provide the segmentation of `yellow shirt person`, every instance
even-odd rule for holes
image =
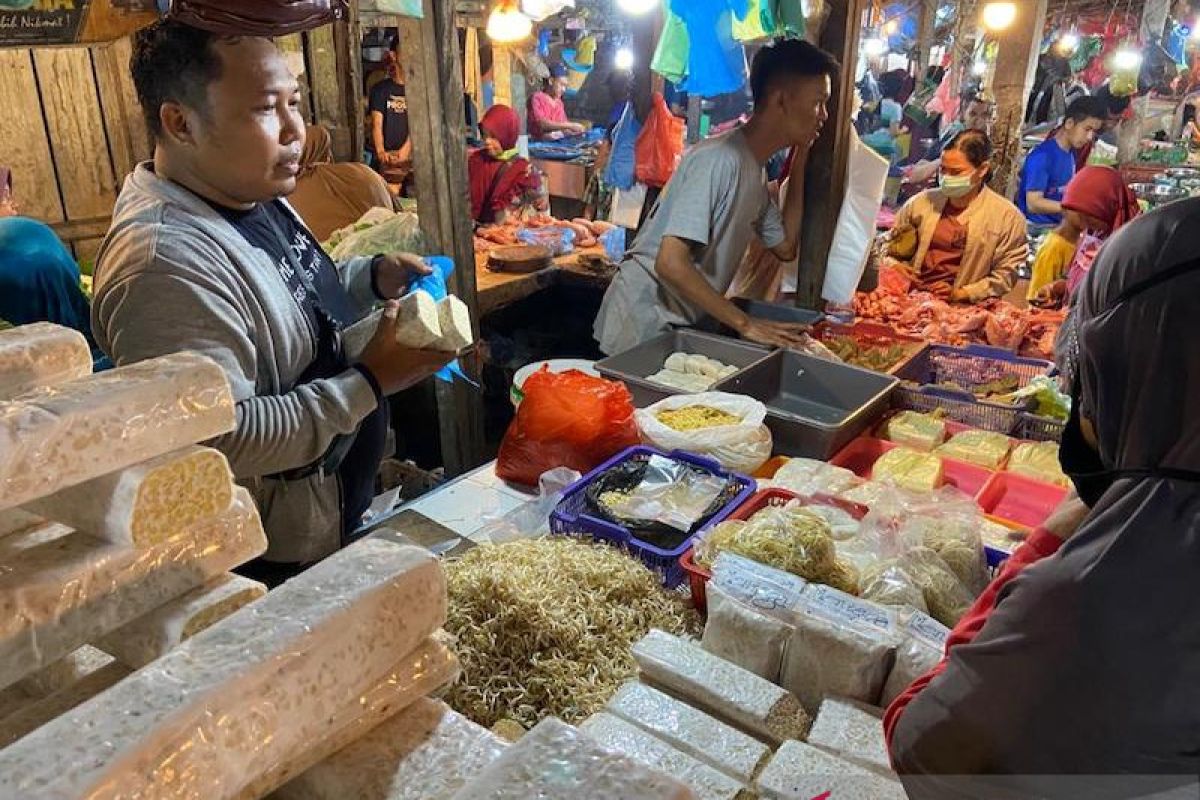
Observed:
[[[1035,300],[1040,290],[1056,281],[1065,279],[1076,249],[1077,242],[1064,236],[1059,229],[1048,234],[1037,253],[1033,267],[1027,297],[1029,301]]]

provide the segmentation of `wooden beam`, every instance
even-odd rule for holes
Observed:
[[[1033,86],[1046,14],[1047,0],[1029,0],[1016,4],[1018,10],[1016,19],[1006,30],[989,34],[998,46],[992,82],[992,90],[997,104],[997,120],[993,130],[994,147],[992,188],[1006,196],[1011,196],[1015,188],[1014,183],[1019,173],[1018,167],[1021,135],[1028,96]]]
[[[930,65],[931,53],[934,41],[936,16],[940,0],[917,0],[918,30],[916,45],[916,50],[918,70],[917,77],[918,82],[924,79],[925,72]]]
[[[362,72],[362,30],[357,3],[352,3],[346,20],[335,23],[333,31],[341,99],[344,115],[349,131],[349,145],[352,149],[349,160],[361,160],[365,142],[365,100],[363,96],[364,83]]]
[[[473,325],[478,336],[479,316],[466,159],[462,69],[454,11],[453,0],[424,0],[424,19],[402,19],[399,27],[404,55],[410,134],[412,139],[417,197],[422,230],[435,251],[451,257],[457,266],[451,290],[471,308]],[[484,443],[482,398],[460,380],[451,385],[437,383],[443,458],[448,474],[460,474],[484,462]]]
[[[802,227],[799,277],[795,304],[802,307],[817,308],[824,281],[828,258],[845,193],[849,156],[852,140],[849,114],[855,90],[855,69],[864,13],[870,4],[869,0],[828,0],[828,11],[817,43],[836,57],[842,66],[829,103],[829,121],[810,153],[805,182],[805,211]]]

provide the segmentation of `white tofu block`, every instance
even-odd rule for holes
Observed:
[[[802,738],[809,726],[809,718],[794,695],[752,673],[703,650],[698,644],[656,629],[651,631],[633,647],[633,654],[643,675],[651,684],[687,701],[700,709],[773,744],[789,738]]]
[[[57,524],[0,538],[0,686],[6,686],[70,653],[85,642],[93,641],[223,573],[264,553],[268,544],[253,500],[245,490],[239,490],[234,507],[224,514],[194,526],[187,534],[152,548],[140,549],[99,540]]]
[[[576,729],[554,718],[547,718],[514,744],[454,796],[454,800],[591,800],[693,800],[696,796],[687,786],[660,772],[650,769],[627,757],[613,753]]]
[[[433,346],[437,350],[448,352],[456,352],[468,346],[473,340],[470,315],[468,307],[457,297],[450,295],[438,302],[437,307],[441,336]]]
[[[849,798],[856,800],[906,800],[906,796],[900,784],[891,782],[865,769],[815,747],[796,741],[788,741],[783,744],[759,777],[756,787],[764,800],[811,800],[818,797]]]
[[[66,488],[233,430],[236,424],[234,404],[227,378],[215,361],[199,354],[181,352],[65,383],[51,389],[32,392],[8,402],[0,402],[0,509],[21,505]]]
[[[690,787],[700,800],[740,800],[748,795],[742,783],[720,772],[623,719],[604,713],[599,713],[582,722],[579,729],[603,746],[615,752],[625,755],[642,764],[671,776]]]
[[[268,588],[261,583],[233,574],[225,574],[140,617],[99,639],[98,644],[122,663],[133,669],[138,669],[161,657],[176,646],[266,594]]]
[[[345,748],[361,740],[411,705],[453,683],[460,676],[460,667],[454,654],[438,640],[436,634],[393,666],[386,677],[327,719],[323,728],[307,742],[291,751],[286,757],[247,785],[237,795],[238,800],[257,800],[309,771]]]
[[[828,697],[822,703],[807,740],[809,744],[822,747],[865,766],[888,775],[892,773],[882,721],[882,710],[844,698]]]
[[[453,711],[441,701],[422,698],[360,739],[341,749],[277,791],[272,800],[346,800],[350,798],[370,798],[374,800],[447,800],[501,754],[507,745],[497,736]]]
[[[443,334],[438,307],[430,295],[423,291],[411,291],[400,300],[396,328],[396,342],[403,346],[416,349],[430,348]]]
[[[153,546],[180,534],[193,524],[227,511],[233,502],[234,488],[233,476],[225,456],[213,448],[190,446],[185,448],[68,488],[29,503],[26,510],[102,539],[142,547]]]
[[[678,700],[644,684],[634,682],[624,685],[607,705],[608,711],[645,730],[685,753],[748,785],[758,770],[770,756],[770,749],[763,743]]]
[[[89,375],[92,370],[92,357],[88,343],[83,334],[72,329],[46,322],[40,322],[0,331],[0,400],[7,400],[35,389],[54,385]]]
[[[5,747],[40,727],[63,715],[104,691],[129,675],[132,671],[121,664],[112,662],[62,689],[41,699],[0,721],[0,748]]]
[[[112,655],[93,646],[85,644],[58,660],[27,676],[14,684],[35,697],[43,698],[66,689],[90,675],[112,664],[115,660]]]
[[[39,800],[102,797],[171,798],[175,800],[220,800],[234,797],[328,732],[329,721],[382,679],[400,657],[415,650],[445,619],[446,589],[439,563],[428,551],[369,538],[339,552],[198,635],[82,706],[0,751],[0,796]]]

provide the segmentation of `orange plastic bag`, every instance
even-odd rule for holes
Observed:
[[[600,379],[576,370],[555,374],[544,368],[529,377],[522,388],[524,396],[501,445],[496,472],[502,479],[525,485],[536,486],[541,475],[551,469],[565,466],[585,474],[619,452],[640,442],[631,395],[624,384]]]
[[[652,102],[652,108],[636,142],[636,177],[638,181],[652,187],[664,187],[670,179],[682,156],[686,122],[671,113],[662,94],[655,93]]]

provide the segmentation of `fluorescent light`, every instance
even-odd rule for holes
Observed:
[[[622,47],[616,53],[614,59],[614,65],[619,70],[628,70],[633,67],[635,60],[634,55],[631,49],[627,47]]]
[[[1016,4],[1012,2],[989,2],[983,7],[982,17],[984,26],[993,31],[999,31],[1007,29],[1015,21],[1017,14]]]
[[[501,2],[493,9],[488,18],[486,28],[486,32],[490,40],[499,43],[509,43],[523,40],[531,36],[533,24],[530,18],[516,9],[515,4],[510,2]]]
[[[863,52],[869,57],[877,57],[883,55],[887,50],[887,44],[883,39],[876,37],[872,37],[864,40],[862,44]]]
[[[617,0],[617,4],[622,11],[632,15],[642,15],[654,10],[659,7],[660,0]]]

